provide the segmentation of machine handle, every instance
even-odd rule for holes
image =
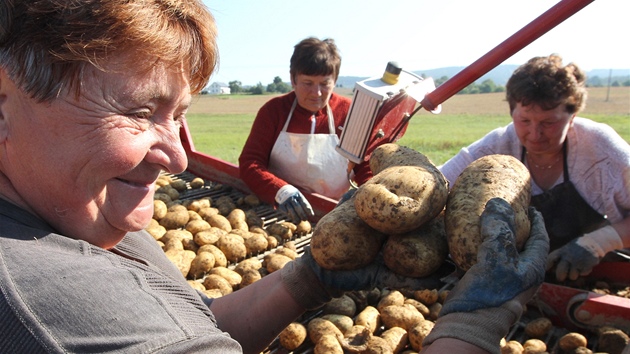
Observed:
[[[438,87],[433,91],[427,94],[421,102],[421,106],[430,111],[435,110],[437,106],[485,74],[517,52],[595,0],[562,0],[544,13],[480,58]]]

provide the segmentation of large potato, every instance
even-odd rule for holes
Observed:
[[[463,270],[468,270],[476,261],[479,247],[483,240],[480,231],[479,221],[486,204],[492,198],[499,197],[507,201],[515,211],[516,236],[516,247],[520,252],[529,236],[530,224],[528,216],[528,209],[531,195],[530,174],[526,167],[515,157],[507,155],[488,155],[473,162],[462,172],[455,182],[447,200],[445,215],[445,229],[451,257],[457,266]]]
[[[391,166],[420,166],[431,165],[432,163],[429,158],[415,150],[408,147],[399,145],[395,143],[386,143],[388,144],[383,144],[376,148],[372,153],[369,160],[370,169],[374,175]]]
[[[443,213],[429,221],[417,229],[401,235],[393,235],[389,236],[383,247],[383,256],[385,265],[394,272],[398,274],[410,277],[424,277],[429,275],[436,271],[444,262],[448,254],[448,245],[445,234]]]
[[[333,270],[349,270],[361,268],[372,262],[377,255],[385,239],[385,235],[371,228],[358,216],[354,206],[354,202],[351,198],[322,217],[314,228],[310,244],[313,258],[322,268]]]
[[[286,327],[279,335],[279,342],[281,346],[289,350],[294,350],[300,346],[305,340],[307,336],[307,331],[305,326],[298,322],[293,322]]]
[[[368,225],[377,230],[386,234],[401,234],[415,229],[437,216],[444,208],[448,195],[448,182],[444,176],[430,160],[417,151],[407,148],[398,149],[405,152],[390,156],[391,161],[382,161],[378,164],[390,166],[383,169],[377,168],[378,173],[371,179],[358,188],[354,196],[354,202],[357,213]],[[385,149],[382,145],[374,151],[378,157],[378,149]],[[396,144],[385,144],[389,146],[396,146]]]

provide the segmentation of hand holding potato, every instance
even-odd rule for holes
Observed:
[[[541,214],[533,208],[529,210],[531,221],[531,231],[524,250],[519,254],[516,248],[514,232],[515,225],[513,208],[503,199],[493,198],[488,201],[481,216],[480,230],[483,240],[478,252],[477,263],[471,267],[450,292],[442,309],[434,329],[425,341],[425,346],[440,338],[456,338],[473,344],[490,352],[498,352],[499,342],[507,333],[511,325],[515,323],[522,313],[524,304],[532,297],[544,279],[546,258],[549,248],[549,241]]]

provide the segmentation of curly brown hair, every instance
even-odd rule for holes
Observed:
[[[65,90],[75,89],[75,94],[80,94],[81,77],[86,68],[90,65],[102,70],[112,58],[125,58],[129,59],[119,70],[146,70],[159,63],[169,65],[183,65],[188,71],[193,94],[201,91],[207,84],[218,62],[218,50],[216,42],[216,28],[214,19],[201,0],[1,0],[0,5],[0,65],[21,88],[34,98],[43,101],[50,101]]]
[[[586,77],[585,72],[572,62],[563,67],[562,59],[559,55],[553,54],[546,57],[534,57],[516,69],[506,84],[506,99],[509,104],[511,114],[517,103],[526,106],[533,104],[537,105],[544,110],[549,110],[564,104],[568,113],[576,114],[583,110],[586,104],[587,94],[585,85]]]

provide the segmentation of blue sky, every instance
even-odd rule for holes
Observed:
[[[289,81],[289,61],[294,45],[305,37],[334,38],[342,54],[341,76],[381,76],[388,61],[396,61],[407,71],[426,70],[443,67],[469,65],[556,4],[558,0],[360,0],[326,0],[312,1],[290,0],[203,0],[216,18],[219,33],[220,67],[211,80],[223,82],[238,80],[246,86],[260,82],[266,85],[279,75],[283,81]],[[502,63],[520,65],[531,57],[559,53],[567,62],[574,61],[586,70],[601,69],[630,69],[630,24],[630,0],[596,0]]]

